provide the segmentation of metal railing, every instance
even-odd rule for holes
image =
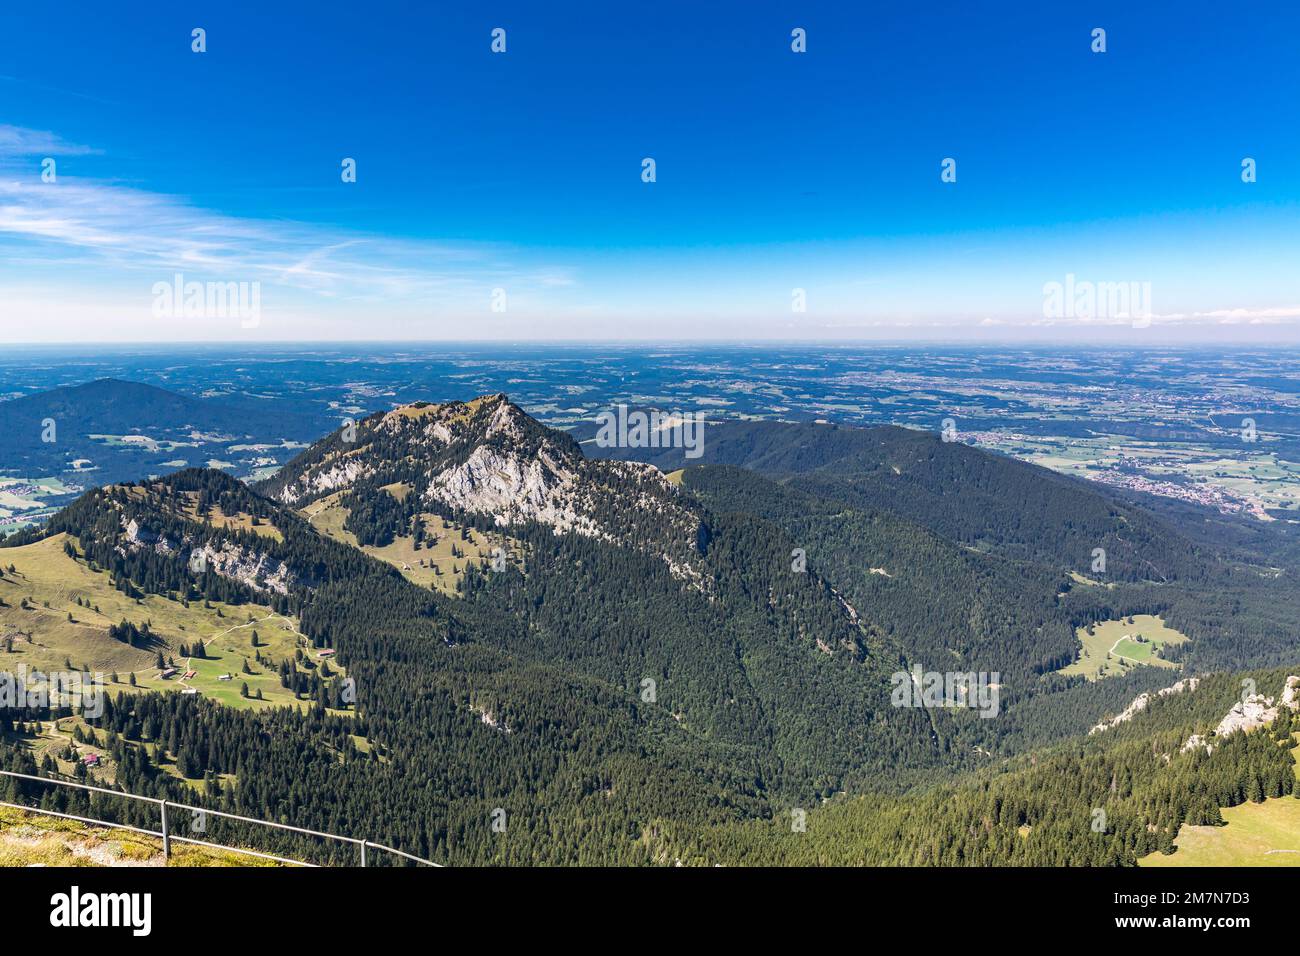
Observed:
[[[372,841],[247,817],[196,806],[53,778],[0,770],[2,776],[39,783],[71,788],[154,805],[159,807],[161,830],[156,831],[132,825],[60,812],[0,800],[0,806],[134,832],[161,838],[164,857],[170,859],[172,841],[248,855],[290,865],[312,867],[316,864],[240,847],[214,843],[174,834],[169,828],[168,809],[186,810],[205,816],[212,816],[358,846],[361,867],[368,866],[368,850],[380,850],[420,864],[436,867],[443,865]]]

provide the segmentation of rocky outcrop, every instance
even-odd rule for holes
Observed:
[[[271,559],[265,555],[229,542],[223,542],[218,546],[206,544],[191,550],[189,558],[190,569],[198,573],[208,570],[224,578],[235,580],[257,592],[286,595],[295,587],[307,585],[284,562]]]
[[[652,465],[609,460],[593,461],[570,455],[545,441],[528,456],[494,444],[476,446],[461,464],[433,473],[422,497],[457,511],[489,517],[500,528],[523,522],[536,522],[553,528],[556,534],[577,534],[656,553],[679,579],[699,580],[697,543],[701,521],[680,503],[678,490]],[[488,433],[498,434],[511,428],[498,412]],[[655,541],[662,547],[645,547]]]
[[[117,549],[123,554],[147,550],[185,560],[191,572],[197,575],[210,571],[221,577],[237,581],[256,592],[286,595],[295,587],[315,585],[298,576],[284,563],[255,550],[226,541],[193,545],[193,538],[176,542],[149,529],[138,520],[123,518],[123,533]]]
[[[1200,678],[1190,677],[1179,681],[1169,687],[1158,690],[1154,693],[1143,693],[1139,695],[1119,714],[1092,727],[1089,731],[1090,735],[1111,729],[1130,720],[1139,713],[1145,710],[1152,700],[1195,690],[1199,683]]]
[[[1291,675],[1287,678],[1281,699],[1280,704],[1291,710],[1295,710],[1300,709],[1300,676]]]
[[[1211,736],[1215,739],[1222,739],[1238,732],[1248,732],[1271,724],[1276,720],[1281,706],[1295,711],[1300,705],[1300,676],[1291,675],[1286,678],[1281,698],[1275,703],[1274,698],[1258,694],[1251,694],[1238,701],[1219,723]],[[1182,753],[1202,747],[1206,749],[1207,754],[1213,752],[1213,746],[1204,735],[1194,734],[1183,744]]]
[[[498,524],[507,524],[514,515],[520,520],[536,520],[564,531],[572,530],[594,535],[599,532],[591,518],[580,514],[577,505],[577,474],[543,450],[536,458],[526,461],[488,446],[479,446],[472,451],[464,463],[434,475],[423,496],[460,510],[493,516]]]
[[[502,720],[498,718],[492,710],[482,707],[471,705],[471,710],[478,715],[482,723],[492,729],[499,731],[508,735],[513,733],[513,729]]]
[[[1233,707],[1215,729],[1215,736],[1220,738],[1228,736],[1239,731],[1248,731],[1270,724],[1276,719],[1278,711],[1273,698],[1257,694],[1248,696]]]
[[[304,477],[302,483],[286,489],[280,496],[282,502],[291,504],[297,499],[305,497],[312,498],[351,486],[355,482],[367,475],[367,470],[364,462],[356,458],[343,458],[330,463],[330,467],[308,473]]]
[[[164,536],[156,533],[144,526],[134,519],[127,520],[123,517],[123,535],[126,546],[132,550],[148,549],[160,554],[167,554],[175,552],[177,545]]]

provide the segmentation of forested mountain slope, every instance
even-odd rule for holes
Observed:
[[[1271,726],[1219,739],[1212,752],[1183,746],[1191,732],[1207,732],[1239,696],[1244,678],[1277,697],[1288,674],[1285,669],[1214,677],[1200,681],[1195,690],[1157,698],[1145,711],[1113,730],[1065,742],[995,766],[933,791],[901,798],[843,796],[817,808],[788,808],[766,820],[684,829],[667,824],[656,831],[659,858],[697,865],[728,865],[1131,866],[1148,853],[1171,853],[1181,825],[1222,825],[1220,808],[1298,794],[1293,751],[1300,715],[1284,706]]]
[[[1293,660],[1297,646],[1293,622],[1300,618],[1299,558],[1295,536],[1281,521],[1268,524],[1150,497],[1118,492],[925,432],[887,426],[862,429],[827,424],[726,421],[707,424],[701,459],[686,459],[682,449],[608,449],[584,442],[589,454],[635,457],[668,469],[688,468],[685,480],[704,463],[730,464],[760,473],[788,490],[785,502],[768,502],[794,536],[810,539],[803,545],[832,584],[870,605],[869,595],[850,587],[850,578],[859,577],[868,592],[879,593],[887,584],[881,576],[863,577],[884,563],[872,558],[872,533],[858,524],[906,521],[948,545],[987,555],[980,577],[1022,577],[1027,595],[1043,593],[1038,575],[1071,572],[1095,583],[1087,586],[1074,576],[1062,586],[1072,625],[1137,613],[1158,613],[1193,640],[1167,653],[1195,668],[1214,669],[1275,664]],[[1039,633],[1036,620],[1024,631],[1029,651],[1022,665],[1040,671],[1071,645],[1048,619]],[[748,507],[747,496],[765,500],[751,479],[710,483],[714,508]],[[923,587],[967,590],[961,575],[946,584],[917,582]],[[1038,602],[1050,620],[1052,601]],[[823,532],[837,540],[820,541]]]
[[[576,862],[589,852],[606,861],[644,860],[633,839],[652,817],[722,819],[758,805],[757,772],[721,745],[681,727],[662,707],[646,704],[626,689],[514,658],[477,640],[519,630],[503,615],[476,615],[477,636],[447,610],[450,602],[408,583],[391,567],[316,534],[305,521],[217,471],[189,471],[146,485],[105,489],[87,496],[55,519],[49,533],[70,533],[122,590],[167,593],[179,600],[258,598],[299,613],[303,630],[318,646],[333,648],[355,683],[355,704],[349,716],[330,716],[322,706],[338,699],[327,691],[310,716],[287,710],[238,711],[179,694],[122,695],[99,721],[115,738],[119,783],[139,793],[171,793],[176,775],[205,779],[212,800],[239,812],[347,833],[370,833],[421,855],[459,861]],[[258,529],[219,526],[204,519],[217,512],[259,519]],[[500,807],[515,824],[503,835],[492,829],[493,811]],[[31,769],[18,750],[7,760],[10,767]]]
[[[825,820],[846,812],[834,861],[983,863],[1004,850],[1029,860],[994,824],[995,842],[974,839],[993,797],[1042,834],[1055,826],[1036,793],[1057,775],[1061,814],[1088,798],[1106,771],[1133,782],[1133,801],[1116,808],[1123,825],[1094,842],[1031,836],[1034,860],[1123,863],[1190,817],[1161,803],[1184,791],[1203,817],[1209,793],[1185,782],[1196,759],[1149,760],[1167,749],[1156,725],[1140,722],[1104,741],[1066,742],[1172,673],[1148,668],[1096,684],[1054,673],[1073,657],[1077,626],[1138,613],[1163,613],[1192,638],[1177,650],[1199,669],[1236,655],[1295,660],[1283,571],[1272,576],[1203,542],[1180,538],[1156,517],[1030,467],[891,428],[850,436],[848,456],[826,444],[796,471],[767,475],[731,467],[690,467],[676,483],[647,465],[588,460],[574,441],[531,420],[500,395],[467,403],[405,405],[325,437],[257,491],[217,471],[196,469],[89,493],[39,531],[9,538],[8,546],[66,533],[79,557],[125,594],[151,593],[175,601],[257,602],[296,617],[314,648],[332,650],[354,688],[323,666],[299,709],[238,710],[180,694],[122,694],[95,725],[110,734],[119,785],[160,795],[203,779],[203,799],[242,813],[371,838],[446,862],[751,862],[773,858],[760,822],[830,798]],[[430,514],[509,540],[514,560],[466,562],[453,594],[413,583],[395,567],[320,533],[296,510],[337,494],[358,542],[418,539]],[[1002,703],[982,717],[973,706],[898,706],[899,674],[910,671],[980,673],[998,685]],[[1064,559],[1096,534],[1135,568],[1137,555],[1164,569],[1163,578],[1084,582]],[[1277,779],[1272,753],[1243,738],[1213,755],[1224,780]],[[5,718],[5,765],[31,769],[23,721]],[[1013,521],[1015,497],[1042,505]],[[919,825],[935,834],[919,851]],[[1111,753],[1144,727],[1152,733]]]
[[[1107,581],[1165,581],[1204,573],[1205,550],[1147,511],[1087,483],[1009,457],[988,452],[923,431],[887,426],[862,429],[831,425],[766,422],[724,422],[706,426],[702,458],[687,460],[681,449],[599,449],[593,441],[582,446],[594,454],[626,456],[651,462],[666,470],[704,464],[733,465],[786,482],[809,493],[861,508],[887,511],[920,524],[953,543],[1007,557],[1088,572],[1097,548],[1105,549]]]

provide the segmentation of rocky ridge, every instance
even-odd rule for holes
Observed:
[[[1152,700],[1172,695],[1196,690],[1200,678],[1190,677],[1179,681],[1169,687],[1161,689],[1153,693],[1141,693],[1119,714],[1092,727],[1089,731],[1089,735],[1106,731],[1130,720],[1139,713],[1146,709]]]
[[[153,532],[135,518],[128,519],[124,514],[122,518],[123,535],[116,549],[122,554],[147,550],[163,556],[172,556],[187,563],[192,573],[199,574],[210,571],[221,577],[236,581],[256,592],[286,595],[295,587],[312,585],[284,563],[254,549],[228,540],[198,544],[188,540],[173,541],[165,535]]]
[[[1221,739],[1238,732],[1248,732],[1270,724],[1277,718],[1281,706],[1294,711],[1300,708],[1300,676],[1287,676],[1280,699],[1275,702],[1274,698],[1259,694],[1248,694],[1235,704],[1219,723],[1211,736],[1215,739]],[[1192,734],[1180,749],[1184,753],[1203,746],[1207,754],[1212,753],[1214,746],[1205,735]]]
[[[577,534],[647,551],[663,559],[675,576],[700,584],[703,580],[698,560],[706,534],[701,517],[689,506],[681,490],[652,465],[624,461],[587,459],[569,435],[546,428],[498,393],[466,402],[408,404],[369,417],[328,437],[292,462],[260,490],[294,509],[339,490],[378,495],[384,487],[402,483],[433,510],[484,517],[500,528],[532,522],[549,526],[557,534]]]

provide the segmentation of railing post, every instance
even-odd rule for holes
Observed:
[[[90,824],[109,827],[120,826],[152,836],[162,836],[164,858],[170,859],[171,839],[167,800],[82,784],[49,776],[39,776],[0,769],[0,779],[28,780],[41,784],[61,786],[92,793],[103,793],[112,797],[156,804],[160,809],[161,831],[146,830],[129,825],[101,819],[76,816],[16,803],[0,802],[4,806],[8,806],[26,813],[46,814]],[[273,829],[285,830],[342,842],[357,844],[360,848],[361,866],[368,867],[369,839],[361,839],[318,831],[217,811],[211,811],[181,803],[176,807],[200,813],[212,813],[218,816]],[[286,859],[235,846],[205,843],[180,835],[180,841],[227,849],[236,853],[245,853],[285,863],[312,866],[302,861]],[[375,848],[415,862],[437,867],[439,864],[381,844],[374,844]]]

